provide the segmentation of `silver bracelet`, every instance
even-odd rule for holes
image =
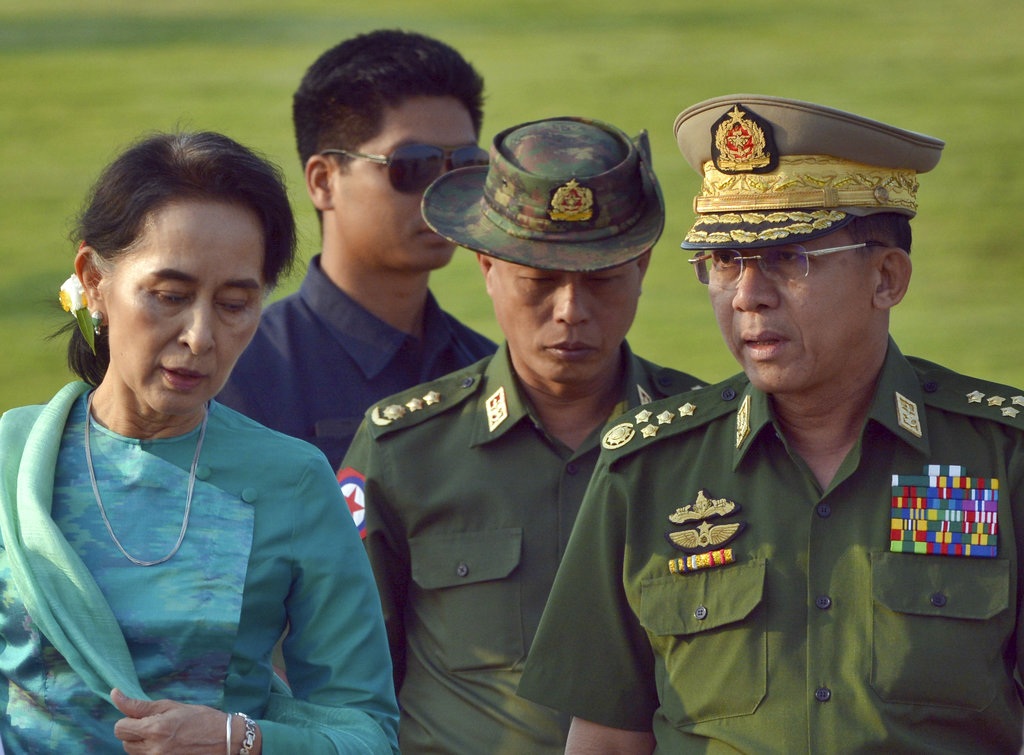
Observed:
[[[231,755],[232,725],[232,714],[228,712],[226,722],[226,755]]]
[[[243,718],[245,725],[245,732],[243,742],[238,755],[251,755],[251,749],[255,743],[256,731],[256,725],[255,721],[245,714],[240,712],[235,714]]]

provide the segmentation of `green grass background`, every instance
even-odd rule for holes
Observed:
[[[63,342],[46,339],[67,317],[56,306],[57,287],[70,274],[75,245],[66,235],[88,188],[106,162],[142,132],[180,127],[221,130],[284,166],[301,230],[301,264],[274,296],[293,291],[320,241],[291,139],[290,97],[305,69],[323,50],[351,34],[382,27],[403,28],[438,36],[458,48],[485,75],[487,96],[483,143],[511,123],[554,115],[583,115],[607,120],[632,133],[648,128],[668,207],[667,229],[655,253],[630,343],[643,355],[716,381],[736,371],[719,337],[705,296],[678,246],[692,217],[692,198],[700,182],[679,156],[670,127],[682,108],[711,96],[739,92],[767,93],[820,102],[943,138],[948,147],[937,169],[921,178],[921,215],[913,222],[915,274],[910,294],[894,314],[893,331],[903,350],[987,378],[1024,386],[1020,345],[1024,259],[1018,248],[1024,189],[1024,146],[1020,137],[1024,83],[1024,3],[1007,0],[862,0],[856,4],[810,0],[754,0],[738,3],[679,0],[508,0],[334,0],[179,0],[172,4],[103,0],[3,0],[0,17],[0,409],[43,401],[68,379]],[[433,287],[446,309],[491,337],[499,336],[471,254],[460,250],[451,266],[434,275]]]

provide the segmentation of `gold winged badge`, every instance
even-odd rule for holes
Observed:
[[[693,522],[699,522],[698,526],[694,528],[665,532],[666,538],[674,547],[687,552],[705,551],[722,545],[732,540],[745,528],[746,523],[741,521],[713,524],[706,520],[714,518],[730,516],[740,511],[740,505],[725,498],[710,498],[704,489],[698,491],[695,502],[678,508],[668,518],[671,523],[681,525]]]

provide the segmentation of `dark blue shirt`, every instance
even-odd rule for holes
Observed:
[[[442,311],[431,293],[427,297],[422,340],[411,336],[376,318],[342,291],[322,272],[318,255],[312,259],[299,291],[267,307],[252,342],[242,355],[217,400],[271,428],[313,443],[324,452],[337,472],[366,409],[384,397],[452,372],[493,353],[497,345]]]

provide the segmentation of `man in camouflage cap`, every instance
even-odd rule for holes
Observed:
[[[524,672],[520,694],[575,715],[566,752],[870,752],[1017,752],[1021,744],[1022,606],[1020,579],[1024,541],[1024,393],[903,356],[888,332],[890,310],[903,298],[911,277],[909,220],[916,212],[917,175],[936,166],[943,142],[831,108],[773,97],[737,95],[701,102],[680,114],[674,127],[682,153],[703,178],[696,220],[683,245],[710,297],[723,337],[744,372],[718,385],[650,405],[651,413],[676,412],[678,418],[650,437],[629,432],[629,416],[609,432]]]
[[[664,228],[664,208],[644,133],[634,141],[609,124],[575,118],[555,118],[515,126],[495,136],[489,167],[455,170],[435,182],[424,195],[423,212],[432,229],[459,245],[475,251],[506,342],[494,357],[378,403],[369,412],[345,460],[354,480],[364,485],[366,545],[382,597],[402,711],[399,740],[404,753],[562,753],[569,718],[515,696],[517,681],[598,452],[602,425],[611,417],[631,408],[640,432],[655,432],[659,421],[641,405],[701,383],[691,376],[654,365],[633,355],[623,340],[634,317],[651,250]]]

